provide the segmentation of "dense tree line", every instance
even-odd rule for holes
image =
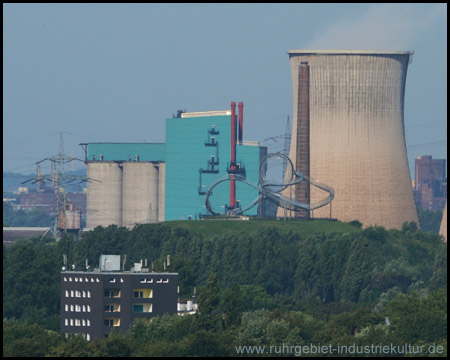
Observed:
[[[432,232],[434,233],[438,233],[439,231],[442,219],[443,211],[441,210],[434,211],[432,210],[424,210],[420,208],[417,208],[419,221],[422,231]]]
[[[3,202],[3,226],[14,227],[53,227],[55,224],[55,217],[50,216],[41,210],[37,209],[34,209],[28,212],[21,210],[13,211],[11,204]]]
[[[381,227],[371,227],[355,233],[305,236],[272,228],[259,231],[256,236],[241,234],[224,237],[216,234],[205,236],[180,229],[172,230],[163,224],[140,225],[131,230],[114,226],[96,228],[77,242],[67,235],[57,242],[46,239],[29,239],[3,249],[3,296],[4,356],[27,348],[33,354],[64,356],[80,354],[95,356],[121,355],[125,356],[182,355],[237,355],[234,346],[324,343],[367,344],[375,338],[384,343],[446,344],[446,324],[447,248],[438,235],[417,230],[414,223],[405,223],[402,230],[386,230]],[[195,285],[198,289],[199,312],[196,316],[155,318],[151,323],[136,323],[127,335],[115,334],[112,339],[103,339],[89,343],[76,336],[66,338],[59,336],[59,280],[63,253],[68,255],[69,263],[83,269],[85,260],[97,265],[100,254],[127,254],[127,270],[136,262],[146,258],[155,271],[163,270],[163,263],[167,255],[171,255],[170,271],[178,272],[181,296],[191,296]],[[391,320],[391,327],[386,327],[385,316]]]

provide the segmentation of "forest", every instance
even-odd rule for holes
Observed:
[[[414,223],[404,223],[402,230],[387,230],[381,227],[361,228],[359,222],[352,222],[352,232],[333,231],[321,232],[319,222],[315,233],[304,233],[280,226],[262,227],[253,233],[243,231],[225,234],[214,231],[200,232],[163,223],[140,225],[130,230],[114,226],[100,227],[87,233],[78,241],[67,235],[57,242],[52,239],[28,239],[3,248],[3,356],[235,356],[266,355],[281,356],[280,352],[267,353],[270,345],[291,346],[291,350],[312,344],[361,346],[410,344],[415,349],[434,350],[433,354],[419,352],[423,356],[445,356],[447,352],[447,249],[439,235],[418,230]],[[148,322],[136,321],[126,334],[116,333],[107,338],[87,342],[80,336],[66,336],[59,334],[59,281],[63,254],[67,254],[70,263],[82,270],[86,259],[92,264],[97,264],[100,254],[127,254],[126,270],[141,259],[147,259],[155,271],[162,271],[167,254],[171,256],[170,272],[179,272],[180,297],[191,297],[196,286],[199,312],[189,316],[166,315]],[[376,356],[404,356],[409,354],[390,351]],[[358,356],[375,356],[372,352]],[[293,352],[282,355],[294,356]]]

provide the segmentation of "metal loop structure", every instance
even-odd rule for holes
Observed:
[[[311,177],[305,175],[299,171],[295,171],[294,166],[290,158],[283,153],[272,153],[266,155],[260,163],[259,170],[259,182],[257,186],[247,181],[245,177],[236,174],[234,180],[244,183],[258,190],[258,196],[249,205],[244,208],[237,208],[228,210],[227,214],[232,215],[237,215],[242,214],[256,205],[265,198],[275,202],[278,206],[288,210],[296,211],[303,210],[313,210],[324,206],[330,203],[334,197],[334,190],[329,186],[318,181]],[[288,198],[280,193],[288,187],[298,184],[303,181],[306,181],[312,185],[329,193],[327,197],[312,204],[300,202],[294,199]],[[285,177],[282,184],[268,183],[266,177],[267,167],[267,163],[270,158],[279,158],[287,162],[286,173],[291,175]],[[213,210],[210,203],[210,197],[214,188],[221,183],[232,180],[227,176],[216,181],[209,187],[205,194],[205,205],[208,212],[213,215],[218,215],[220,214]]]

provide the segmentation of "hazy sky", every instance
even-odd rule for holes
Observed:
[[[3,11],[3,170],[24,173],[35,172],[35,162],[58,153],[60,131],[64,131],[64,147],[66,154],[84,158],[79,142],[165,142],[165,120],[179,109],[190,111],[229,110],[231,101],[244,102],[244,139],[260,141],[284,133],[287,116],[292,117],[292,85],[287,51],[293,49],[414,50],[414,55],[407,74],[405,104],[405,121],[409,163],[413,171],[415,156],[428,154],[436,158],[447,158],[447,4],[5,4]],[[271,150],[282,150],[281,144]]]

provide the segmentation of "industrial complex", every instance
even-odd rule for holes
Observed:
[[[85,144],[88,178],[94,180],[88,183],[87,214],[87,229],[114,224],[131,228],[137,224],[170,220],[199,219],[208,215],[205,203],[205,194],[211,184],[219,179],[235,176],[244,177],[257,186],[259,180],[258,175],[260,161],[266,155],[267,149],[256,142],[243,140],[243,104],[239,103],[239,127],[233,102],[232,110],[200,112],[180,112],[174,117],[166,120],[166,143],[157,144],[93,143]],[[230,181],[229,187],[225,184],[216,187],[210,203],[220,214],[252,202],[258,195],[257,189],[236,181]],[[257,215],[258,208],[254,207],[247,212],[248,215]]]
[[[166,143],[83,143],[88,171],[87,205],[87,229],[113,224],[130,228],[138,224],[174,220],[198,220],[206,216],[223,214],[236,215],[291,217],[308,219],[315,218],[332,218],[347,222],[358,219],[365,227],[374,225],[400,229],[403,223],[412,221],[419,223],[407,160],[404,126],[404,100],[407,69],[413,53],[406,51],[360,51],[290,50],[289,54],[293,91],[293,115],[292,136],[289,153],[268,154],[267,148],[254,141],[243,140],[243,103],[239,103],[236,115],[236,103],[232,101],[230,110],[195,112],[180,111],[171,118],[166,119]],[[268,159],[274,156],[282,158],[285,163],[282,183],[277,186],[264,182]],[[272,211],[267,211],[269,201],[273,204]]]

